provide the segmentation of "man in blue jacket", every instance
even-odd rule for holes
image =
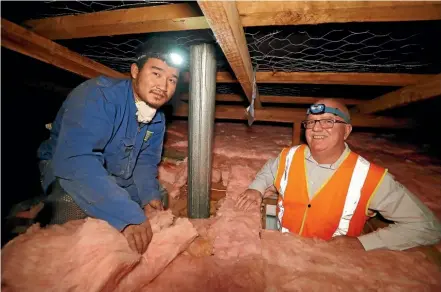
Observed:
[[[162,209],[158,178],[158,165],[161,159],[165,126],[164,114],[157,110],[172,98],[175,91],[183,61],[182,56],[176,53],[177,45],[170,40],[157,38],[144,43],[137,54],[136,62],[131,65],[131,79],[115,79],[102,76],[83,82],[71,92],[60,109],[52,126],[50,138],[42,143],[38,151],[43,189],[48,195],[46,202],[46,209],[51,211],[49,224],[61,224],[71,220],[92,217],[104,220],[123,233],[132,249],[140,253],[146,250],[153,234],[144,210],[148,204],[157,209]]]

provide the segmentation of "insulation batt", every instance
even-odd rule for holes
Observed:
[[[177,254],[185,250],[197,235],[196,230],[188,219],[180,218],[170,227],[172,214],[168,211],[152,218],[152,228],[155,233],[147,251],[141,256],[130,249],[124,236],[104,221],[93,219],[78,220],[67,223],[61,226],[57,225],[42,229],[35,225],[30,228],[27,233],[18,237],[6,245],[2,251],[2,291],[137,291],[156,277],[175,258]]]
[[[124,237],[105,222],[93,219],[80,220],[44,229],[32,225],[26,234],[19,236],[5,246],[2,251],[2,291],[212,291],[441,291],[441,269],[426,258],[421,251],[391,251],[387,250],[365,251],[355,250],[341,244],[306,238],[261,229],[260,216],[258,207],[248,211],[240,211],[235,206],[238,195],[242,193],[268,158],[277,156],[280,150],[291,144],[291,129],[283,127],[255,126],[251,128],[236,124],[217,124],[213,162],[217,177],[227,187],[227,196],[220,201],[221,205],[215,217],[207,219],[196,219],[174,218],[170,211],[149,213],[154,234],[152,241],[145,255],[139,255],[131,251]],[[411,189],[440,217],[441,168],[412,148],[404,146],[405,150],[386,139],[363,134],[354,133],[348,142],[351,147],[365,157],[387,167],[396,178]],[[163,165],[159,175],[162,183],[168,183],[168,188],[177,190],[177,196],[186,182],[186,162],[174,165]],[[187,123],[176,122],[169,127],[166,146],[186,152],[186,139]],[[403,159],[397,158],[396,152],[403,154]]]

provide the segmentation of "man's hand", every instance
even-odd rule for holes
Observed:
[[[151,227],[148,218],[144,223],[137,225],[128,225],[122,232],[126,238],[128,242],[130,248],[134,251],[142,254],[146,251],[149,244],[151,240],[153,235]]]
[[[341,246],[343,246],[349,249],[356,250],[365,250],[362,244],[356,237],[340,236],[337,236],[332,239],[333,240],[328,241],[332,244],[335,244]]]
[[[236,204],[236,207],[243,210],[247,210],[253,207],[254,206],[260,206],[260,205],[262,201],[262,196],[260,192],[256,190],[252,189],[247,189],[245,192],[240,195],[238,200]]]
[[[164,209],[164,207],[161,200],[153,200],[149,202],[149,205],[153,208],[157,210],[159,210],[163,211]]]

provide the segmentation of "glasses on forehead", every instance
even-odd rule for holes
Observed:
[[[332,119],[320,119],[316,120],[308,120],[302,121],[303,126],[307,129],[313,129],[317,121],[320,125],[323,129],[326,129],[333,128],[335,123],[347,124],[346,122],[338,120]]]

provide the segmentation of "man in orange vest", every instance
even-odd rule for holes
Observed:
[[[279,195],[277,210],[278,227],[281,232],[290,232],[306,237],[320,238],[325,240],[342,241],[350,247],[368,250],[386,248],[394,250],[402,250],[421,245],[436,244],[441,238],[441,224],[430,210],[414,195],[398,182],[383,168],[372,163],[350,150],[345,141],[352,131],[349,111],[344,105],[334,99],[324,99],[311,106],[307,112],[307,117],[304,123],[307,145],[297,145],[283,149],[276,159],[270,159],[260,171],[249,187],[239,198],[237,206],[245,210],[256,205],[260,205],[263,195],[269,187],[275,188]],[[377,211],[385,218],[396,223],[368,234],[361,235],[366,220]]]

